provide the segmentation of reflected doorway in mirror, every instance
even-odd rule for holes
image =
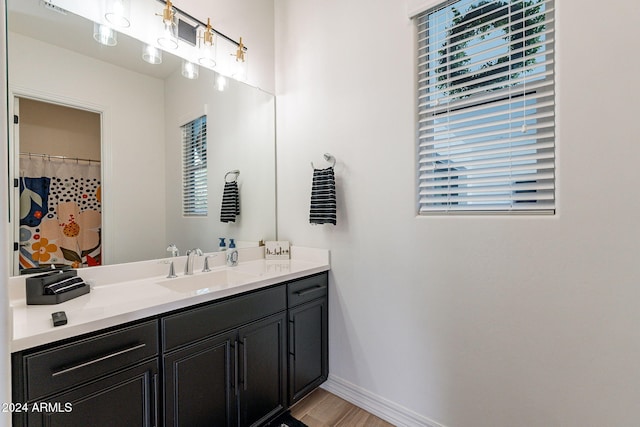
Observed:
[[[16,207],[19,220],[15,238],[19,245],[14,262],[17,267],[16,274],[27,274],[34,270],[54,264],[78,268],[102,264],[101,124],[101,117],[99,113],[24,97],[15,97],[14,111],[19,119],[14,122],[13,137],[15,147],[19,147],[19,155],[16,160],[19,176],[19,182]]]

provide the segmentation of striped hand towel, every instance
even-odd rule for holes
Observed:
[[[333,166],[325,169],[314,169],[313,175],[312,188],[310,211],[310,224],[323,224],[328,223],[336,225],[336,199],[335,180]]]
[[[225,182],[222,201],[220,221],[226,223],[235,222],[236,216],[240,214],[239,197],[239,191],[237,181]]]

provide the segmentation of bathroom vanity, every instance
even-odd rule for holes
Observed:
[[[125,284],[117,283],[94,287],[90,294],[56,306],[22,306],[16,302],[14,321],[30,321],[39,326],[42,313],[68,309],[69,324],[61,328],[48,327],[51,334],[62,328],[70,329],[72,336],[51,342],[47,332],[36,333],[37,326],[32,327],[32,336],[13,341],[16,347],[24,347],[12,353],[13,426],[76,426],[97,425],[150,426],[259,426],[274,418],[326,380],[328,372],[328,256],[326,262],[296,260],[277,261],[253,260],[233,268],[219,267],[208,273],[174,279],[178,290],[162,286],[164,278],[138,279],[127,284],[147,293],[150,285],[157,285],[160,298],[149,295],[149,303],[136,302],[135,289],[121,299],[131,309],[107,319],[98,315],[91,321],[83,319],[84,325],[74,324],[74,303],[90,310],[90,299],[110,291],[122,294]],[[100,329],[77,335],[72,331],[87,328],[86,322]],[[25,325],[14,325],[14,330],[24,330]],[[209,277],[212,283],[209,288],[203,287]]]

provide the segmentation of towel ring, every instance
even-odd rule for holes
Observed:
[[[324,159],[328,162],[331,162],[331,166],[329,167],[333,168],[335,166],[336,162],[336,158],[332,155],[330,153],[326,153],[323,155]],[[311,164],[312,169],[316,169],[312,161]]]
[[[231,182],[236,181],[240,173],[240,171],[238,170],[233,170],[228,172],[227,172],[224,177],[225,182]],[[231,174],[231,175],[235,175],[234,179],[231,181],[227,181],[227,177]]]

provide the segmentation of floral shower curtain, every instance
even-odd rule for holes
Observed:
[[[37,267],[52,264],[68,264],[75,268],[101,265],[101,201],[100,166],[99,162],[88,162],[69,159],[63,160],[36,156],[21,158],[20,163],[21,176],[20,181],[20,269]]]

